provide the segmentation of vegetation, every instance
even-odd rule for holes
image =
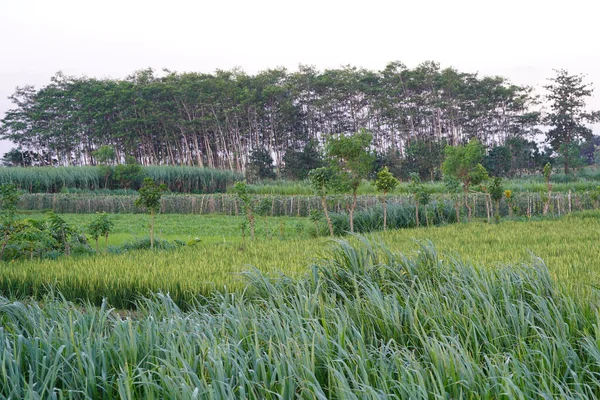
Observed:
[[[378,191],[382,192],[383,220],[383,230],[385,231],[387,228],[387,203],[386,196],[389,192],[394,190],[399,183],[399,182],[389,171],[387,167],[385,167],[380,171],[378,172],[376,181],[375,182]]]
[[[11,398],[66,396],[72,393],[91,398],[236,398],[289,398],[299,393],[310,398],[375,398],[383,396],[417,399],[438,398],[597,398],[600,394],[597,310],[589,301],[554,283],[543,262],[534,260],[525,265],[475,267],[424,245],[416,255],[408,258],[368,240],[359,245],[342,241],[303,278],[270,278],[255,271],[245,275],[250,287],[245,292],[213,294],[183,310],[167,294],[136,300],[137,311],[132,315],[119,315],[103,302],[100,308],[78,306],[52,297],[45,298],[43,307],[0,299],[0,337],[5,349],[0,355],[0,396]]]
[[[11,183],[21,190],[31,193],[54,193],[74,191],[99,191],[109,189],[127,189],[115,177],[113,167],[104,165],[95,167],[46,167],[24,168],[0,168],[0,184]],[[127,183],[130,189],[138,189],[143,177],[148,177],[159,183],[167,184],[169,190],[173,192],[194,193],[214,193],[223,192],[237,180],[243,179],[241,174],[207,168],[203,168],[180,166],[150,166],[141,168],[142,174],[134,179]],[[136,164],[133,169],[140,168]]]
[[[142,186],[139,191],[139,196],[135,201],[136,207],[144,208],[150,215],[150,239],[151,249],[154,248],[155,219],[156,215],[160,210],[162,193],[167,190],[167,186],[164,184],[157,185],[151,178],[145,178]]]

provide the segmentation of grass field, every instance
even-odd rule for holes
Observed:
[[[263,220],[257,222],[257,239],[241,241],[238,225],[241,219],[222,216],[186,216],[160,215],[157,225],[163,237],[184,239],[197,236],[203,239],[197,245],[172,251],[137,251],[116,255],[11,263],[0,265],[0,289],[4,295],[41,297],[52,284],[68,299],[87,299],[99,305],[105,296],[111,305],[121,308],[128,308],[140,293],[146,295],[154,291],[169,292],[175,301],[181,304],[190,301],[198,294],[206,295],[217,289],[237,290],[244,286],[239,274],[252,266],[270,274],[280,271],[293,277],[308,273],[311,263],[324,255],[330,245],[327,239],[310,239],[306,233],[311,223],[305,219],[281,218],[268,218],[272,238],[267,239]],[[551,219],[531,222],[505,221],[498,225],[481,222],[426,228],[398,230],[376,235],[394,251],[410,254],[420,247],[415,241],[430,241],[448,258],[455,256],[477,264],[484,264],[490,267],[503,263],[513,264],[531,261],[533,255],[540,256],[546,263],[552,276],[575,295],[589,295],[593,285],[600,285],[600,212],[586,212],[555,220]],[[115,215],[115,235],[110,241],[115,244],[137,235],[145,235],[146,217],[142,215]],[[68,221],[84,223],[89,216],[79,215],[66,215]],[[285,234],[280,237],[279,230],[283,225]]]

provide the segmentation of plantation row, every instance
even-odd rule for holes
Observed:
[[[97,195],[87,193],[83,194],[25,194],[20,197],[19,210],[51,210],[57,213],[93,213],[97,212],[118,213],[134,213],[142,211],[133,204],[137,196],[131,195]],[[174,214],[213,214],[240,215],[242,212],[239,199],[235,196],[227,194],[183,195],[164,195],[161,200],[161,213]],[[286,196],[256,195],[252,199],[255,204],[266,203],[267,216],[309,216],[312,210],[321,210],[320,198],[316,196]],[[560,216],[570,212],[595,209],[599,207],[599,200],[594,191],[584,193],[554,193],[550,196],[549,215]],[[548,198],[547,194],[533,193],[517,193],[512,195],[511,206],[515,215],[532,216],[541,213]],[[469,193],[469,201],[473,208],[473,216],[485,218],[488,214],[484,193]],[[328,196],[328,205],[331,211],[338,213],[344,213],[351,196],[347,195]],[[358,209],[371,208],[381,203],[378,197],[371,195],[357,196]],[[407,195],[387,195],[388,204],[414,205],[414,197]],[[433,194],[431,202],[454,202],[455,197],[448,194]],[[504,198],[500,203],[500,214],[510,215],[509,204]]]
[[[44,304],[12,302],[0,297],[0,342],[4,345],[0,357],[0,397],[5,398],[218,398],[277,399],[299,398],[324,399],[446,399],[552,399],[588,399],[600,397],[599,311],[591,302],[555,284],[543,263],[488,268],[477,267],[440,255],[431,247],[424,247],[415,257],[407,257],[365,240],[360,246],[342,242],[305,277],[272,279],[257,272],[247,274],[248,290],[240,293],[213,294],[183,310],[167,295],[136,300],[137,310],[133,318],[126,318],[111,310],[105,301],[100,308],[76,305],[51,297],[44,299]]]
[[[137,189],[146,176],[157,182],[166,184],[169,190],[173,192],[190,193],[212,193],[223,192],[236,181],[243,179],[243,175],[235,172],[216,169],[181,166],[155,166],[123,165],[115,167],[100,166],[66,167],[0,168],[0,184],[12,183],[25,192],[34,193],[56,193],[66,190],[92,190],[115,189]],[[122,168],[120,175],[116,175],[108,168]]]

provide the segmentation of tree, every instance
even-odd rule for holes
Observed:
[[[403,161],[404,170],[409,173],[414,172],[418,173],[422,180],[434,180],[444,159],[444,150],[446,146],[446,142],[437,142],[429,140],[417,140],[410,143],[410,144],[406,149],[404,163]]]
[[[99,250],[99,237],[105,237],[105,252],[108,246],[108,238],[111,231],[115,224],[111,221],[106,213],[102,212],[103,213],[97,213],[93,220],[88,224],[87,229],[88,234],[95,240],[96,248],[96,252],[100,251]]]
[[[70,249],[69,238],[76,234],[76,230],[72,227],[62,218],[54,212],[50,211],[48,215],[48,226],[50,229],[52,235],[57,243],[61,246],[63,251],[66,256],[70,256]]]
[[[489,150],[488,154],[485,156],[482,164],[490,174],[490,175],[498,177],[504,177],[508,176],[511,168],[512,156],[510,148],[506,146],[496,146]]]
[[[502,186],[502,178],[498,177],[494,177],[491,182],[488,188],[488,192],[490,197],[495,203],[495,219],[498,223],[500,219],[500,214],[499,209],[501,200],[505,194],[504,190]]]
[[[383,224],[385,232],[387,228],[387,204],[386,195],[395,189],[399,182],[389,171],[387,167],[385,167],[377,173],[377,178],[375,183],[377,190],[383,193],[382,201],[384,218]]]
[[[443,174],[461,181],[465,197],[465,205],[468,211],[468,220],[470,221],[472,213],[468,197],[469,190],[472,185],[477,185],[488,178],[488,174],[481,163],[484,156],[484,149],[477,139],[472,138],[466,146],[457,146],[453,147],[449,146],[445,149],[446,158],[442,166]]]
[[[332,167],[336,169],[343,183],[343,186],[347,186],[352,193],[352,201],[348,208],[350,219],[350,231],[354,232],[353,218],[357,203],[357,191],[362,179],[365,179],[372,170],[375,160],[375,156],[370,152],[369,148],[373,139],[372,135],[364,130],[349,136],[329,137],[326,144],[326,154],[331,157]]]
[[[584,75],[570,75],[565,69],[555,70],[556,76],[550,79],[551,83],[543,87],[548,91],[546,98],[550,103],[550,111],[543,120],[545,124],[551,127],[546,134],[547,141],[555,151],[564,158],[564,172],[568,175],[572,155],[570,151],[572,144],[578,144],[581,140],[591,138],[592,130],[586,124],[600,121],[600,112],[589,112],[585,110],[586,100],[593,92],[592,84],[584,83]]]
[[[237,197],[240,202],[241,207],[248,222],[250,226],[251,236],[254,240],[255,232],[255,221],[253,213],[253,208],[252,199],[249,192],[246,182],[235,182],[233,190]]]
[[[255,150],[250,154],[249,163],[246,174],[246,177],[252,182],[265,179],[274,179],[277,177],[273,169],[273,159],[269,151],[263,148],[260,148]]]
[[[100,171],[104,179],[104,185],[105,189],[108,189],[108,184],[110,177],[114,172],[112,165],[116,158],[116,154],[114,149],[112,146],[104,145],[97,150],[91,153],[100,165]],[[122,171],[121,176],[122,178]]]
[[[283,160],[284,164],[283,171],[284,178],[302,180],[308,178],[308,174],[311,170],[324,166],[322,156],[318,150],[316,141],[310,140],[301,151],[294,150],[292,147],[286,150]]]
[[[126,164],[120,164],[115,167],[114,174],[115,179],[119,182],[122,188],[129,189],[133,185],[137,183],[141,178],[143,174],[142,168],[132,156],[126,156]]]
[[[332,191],[334,178],[334,171],[328,167],[320,167],[310,171],[309,178],[311,185],[316,195],[320,198],[324,214],[329,228],[330,236],[334,237],[333,225],[328,212],[326,200],[328,192]]]
[[[162,193],[167,190],[167,186],[164,184],[157,185],[152,178],[145,178],[141,187],[138,192],[139,196],[134,203],[136,207],[145,208],[151,217],[150,226],[150,230],[151,250],[154,246],[155,216],[160,210]]]

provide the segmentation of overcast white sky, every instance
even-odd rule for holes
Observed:
[[[294,70],[299,63],[314,65],[321,69],[350,64],[371,69],[382,69],[390,61],[399,60],[412,67],[425,60],[433,60],[466,72],[506,76],[515,83],[540,87],[553,73],[552,68],[565,68],[574,73],[586,73],[598,90],[589,104],[592,109],[600,109],[600,41],[598,37],[598,17],[600,10],[593,0],[502,0],[359,1],[305,0],[301,1],[239,0],[204,1],[178,0],[163,1],[149,0],[0,0],[0,119],[12,105],[7,98],[17,86],[26,84],[43,85],[59,70],[71,75],[120,78],[145,67],[207,72],[239,66],[250,73],[280,65]],[[0,143],[0,154],[10,148],[10,143]]]

